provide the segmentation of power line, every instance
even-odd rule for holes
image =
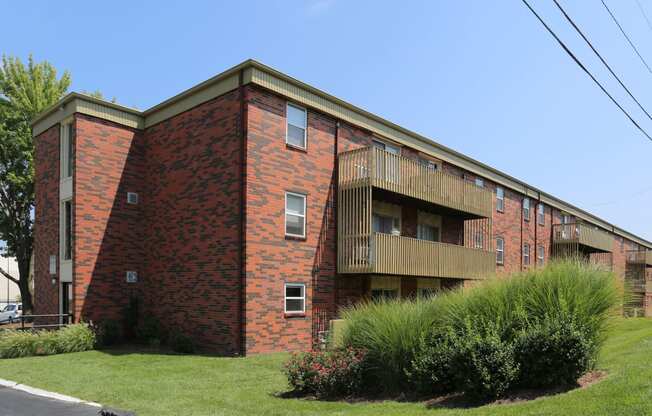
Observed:
[[[564,16],[577,32],[589,46],[596,55],[623,88],[628,94],[636,103],[641,110],[645,113],[650,120],[652,120],[652,116],[648,112],[642,105],[634,96],[621,80],[615,73],[607,62],[595,48],[592,44],[572,19],[566,12],[557,0],[553,0],[556,6],[557,6]]]
[[[646,67],[648,71],[652,74],[652,70],[640,53],[629,37],[624,30],[614,15],[606,4],[604,0],[601,1],[604,7],[608,12],[612,19],[628,42],[632,48]]]
[[[645,135],[648,140],[652,141],[652,137],[632,118],[629,114],[613,97],[588,70],[581,62],[542,19],[530,5],[526,0],[522,0],[522,1],[546,29],[554,38],[564,50],[574,61],[593,81],[602,91],[625,115],[639,131]]]
[[[639,0],[636,0],[638,7],[646,21],[649,29],[652,31],[652,24],[649,19],[642,6]]]

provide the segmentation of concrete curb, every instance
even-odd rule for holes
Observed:
[[[97,403],[86,401],[76,398],[69,396],[32,387],[8,380],[0,379],[0,387],[4,387],[22,391],[30,394],[38,396],[71,403],[89,405],[95,407],[101,408],[103,406]]]

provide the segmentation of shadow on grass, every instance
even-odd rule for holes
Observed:
[[[191,357],[195,356],[200,357],[223,358],[245,358],[239,355],[223,355],[207,352],[197,351],[193,353],[179,353],[164,345],[158,345],[152,346],[145,344],[118,344],[116,345],[100,347],[96,349],[99,352],[116,356],[122,356],[134,354],[145,355],[165,355],[181,357]]]

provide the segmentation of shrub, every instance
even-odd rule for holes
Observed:
[[[166,335],[158,319],[148,315],[144,317],[143,322],[139,329],[138,334],[138,338],[142,341],[147,343],[156,345],[166,340]]]
[[[322,351],[298,354],[293,354],[285,366],[285,371],[290,385],[296,393],[305,394],[313,394],[320,398],[330,398],[348,396],[360,393],[363,385],[365,358],[365,352],[349,348],[330,351]]]
[[[422,336],[431,325],[432,321],[430,317],[435,314],[431,310],[433,303],[429,300],[383,300],[356,305],[346,310],[341,314],[346,323],[342,330],[342,346],[349,348],[366,351],[368,377],[374,379],[373,385],[388,392],[395,392],[406,388],[409,383],[407,374]]]
[[[169,338],[169,346],[174,352],[186,354],[191,354],[195,352],[195,345],[193,340],[188,336],[179,332],[173,332]]]
[[[581,376],[592,368],[597,357],[597,348],[589,333],[576,325],[572,319],[550,319],[534,324],[517,337],[515,349],[516,360],[520,363],[521,371],[519,385],[529,388],[548,387],[574,384]]]
[[[89,350],[94,348],[96,342],[96,338],[92,329],[87,325],[82,323],[69,326],[59,330],[53,331],[39,331],[35,332],[27,331],[4,331],[0,336],[0,358],[14,358],[38,355],[48,355]]]
[[[455,389],[464,392],[469,398],[481,400],[497,398],[502,396],[514,385],[519,373],[519,364],[515,359],[513,346],[510,342],[502,340],[495,325],[481,325],[468,323],[464,333],[456,335],[457,341],[454,345],[456,351],[453,355],[451,367]]]
[[[96,327],[96,333],[97,341],[98,345],[103,346],[110,346],[114,345],[118,343],[122,337],[121,329],[120,325],[117,321],[111,320],[104,320],[99,323]]]
[[[438,330],[428,333],[421,339],[410,368],[407,373],[410,383],[417,392],[421,394],[440,393],[446,393],[454,390],[453,380],[454,374],[453,364],[455,357],[459,350],[458,344],[459,340],[452,330],[447,329],[439,331]]]

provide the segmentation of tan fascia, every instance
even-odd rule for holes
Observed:
[[[379,136],[396,142],[457,166],[502,186],[558,209],[586,222],[652,249],[652,243],[619,228],[579,208],[565,202],[511,176],[449,148],[344,101],[254,60],[247,60],[143,112],[77,93],[69,94],[52,107],[46,110],[33,121],[33,135],[37,136],[48,128],[76,112],[97,117],[138,129],[147,128],[243,85],[254,84],[274,92],[302,105],[363,128]]]

